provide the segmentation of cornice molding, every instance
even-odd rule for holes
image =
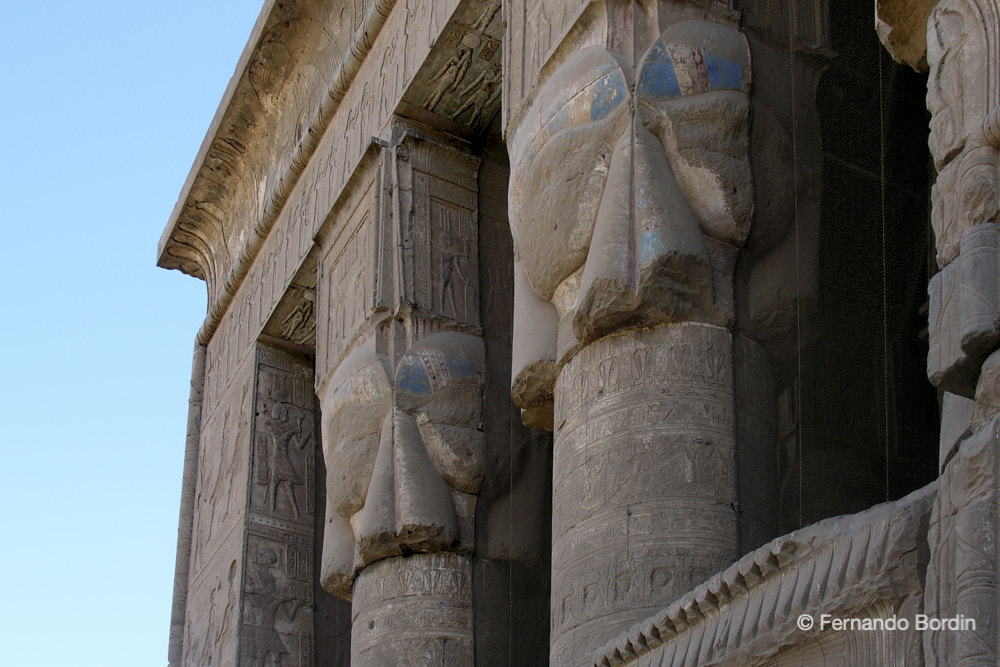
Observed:
[[[208,315],[196,338],[199,344],[208,344],[262,247],[284,205],[298,181],[397,0],[374,0],[355,31],[318,105],[314,107],[307,123],[300,123],[296,141],[268,174],[269,188],[261,194],[265,201],[231,262],[226,241],[225,217],[234,213],[225,209],[226,184],[255,157],[246,153],[253,134],[270,132],[277,120],[270,115],[274,110],[265,97],[239,94],[270,84],[280,86],[279,76],[268,82],[268,58],[261,55],[265,48],[288,38],[284,49],[297,63],[279,63],[282,77],[312,54],[308,44],[297,44],[309,36],[286,17],[308,3],[268,0],[257,22],[193,166],[159,244],[158,267],[177,269],[208,282]],[[255,63],[263,63],[266,70],[254,69]]]

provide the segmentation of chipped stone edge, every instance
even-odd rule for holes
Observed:
[[[744,557],[652,617],[638,623],[594,652],[592,663],[595,667],[608,667],[633,663],[649,653],[660,652],[666,664],[716,664],[726,661],[745,662],[762,659],[819,635],[817,627],[803,632],[796,623],[799,614],[817,615],[824,613],[845,616],[879,600],[900,600],[922,591],[923,572],[919,554],[926,537],[926,525],[939,488],[937,481],[897,501],[881,504],[861,513],[828,519],[776,539]]]

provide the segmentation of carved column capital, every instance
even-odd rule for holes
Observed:
[[[354,602],[352,665],[377,665],[414,660],[431,664],[470,664],[473,654],[471,576],[477,502],[484,475],[483,395],[486,385],[486,350],[481,334],[479,295],[478,184],[479,158],[467,153],[460,141],[424,132],[400,121],[394,124],[375,161],[357,172],[352,195],[336,206],[321,236],[317,291],[317,392],[321,400],[323,446],[327,470],[327,502],[321,579],[327,591]]]
[[[481,338],[453,331],[429,335],[410,347],[392,371],[388,359],[365,346],[354,350],[341,364],[322,394],[323,440],[327,469],[327,533],[324,546],[323,585],[333,593],[349,599],[354,578],[360,570],[377,561],[411,553],[440,552],[470,553],[473,546],[474,507],[483,475],[482,396],[485,383],[485,353]]]
[[[737,254],[748,237],[753,203],[753,181],[749,163],[750,61],[747,41],[738,30],[710,20],[676,22],[658,35],[632,65],[629,56],[602,45],[588,45],[565,57],[509,129],[508,141],[513,169],[509,197],[515,256],[515,300],[518,312],[531,311],[524,343],[515,341],[513,396],[531,424],[543,426],[550,420],[544,409],[558,370],[582,347],[620,329],[695,320],[730,327],[733,321],[732,275]]]
[[[736,258],[749,237],[754,195],[750,158],[750,55],[747,41],[726,12],[720,16],[681,2],[589,4],[569,27],[522,106],[512,110],[507,139],[512,167],[509,200],[515,264],[515,316],[512,391],[525,423],[554,430],[550,664],[580,665],[602,636],[624,628],[646,609],[665,604],[735,559],[739,544],[736,477],[736,378],[757,372],[735,354],[733,281]],[[760,409],[763,424],[770,423],[766,406]],[[536,34],[556,25],[532,25]]]

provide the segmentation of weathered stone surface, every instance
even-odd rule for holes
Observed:
[[[927,58],[930,70],[927,105],[931,113],[931,132],[929,143],[937,168],[941,169],[967,147],[967,141],[977,133],[988,114],[997,103],[995,83],[991,80],[989,60],[995,61],[997,45],[995,35],[997,17],[995,9],[978,7],[978,2],[967,3],[962,0],[944,0],[935,6],[928,21]]]
[[[954,449],[970,432],[975,405],[974,400],[948,392],[943,392],[942,407],[939,458],[939,465],[942,469],[946,462],[952,455]]]
[[[252,664],[263,661],[292,661],[304,665],[314,664],[314,656],[336,650],[320,644],[329,633],[316,627],[316,609],[331,613],[334,602],[316,598],[327,595],[316,587],[315,542],[317,498],[315,399],[312,389],[313,366],[305,359],[258,343],[236,376],[239,381],[228,389],[201,429],[201,452],[186,613],[187,625],[182,664]]]
[[[221,396],[217,404],[203,413],[200,430],[200,447],[193,522],[191,558],[187,586],[187,605],[182,660],[179,664],[194,665],[228,661],[235,663],[238,649],[238,615],[242,597],[239,585],[244,565],[242,546],[244,536],[251,446],[250,431],[254,407],[253,356],[242,366],[232,387]],[[214,377],[208,374],[205,385],[210,385]]]
[[[336,205],[330,224],[321,233],[324,243],[320,259],[317,386],[324,408],[324,438],[328,459],[328,495],[338,538],[356,543],[358,561],[346,544],[331,544],[324,579],[342,595],[348,594],[350,578],[362,565],[401,553],[402,548],[420,551],[453,548],[460,537],[459,518],[482,479],[482,390],[485,379],[483,343],[477,336],[435,331],[445,327],[477,331],[479,319],[478,222],[476,212],[476,172],[479,162],[464,153],[397,125],[393,139],[356,176],[356,187]]]
[[[674,599],[735,559],[737,543],[735,434],[732,340],[726,329],[700,324],[680,324],[603,339],[583,349],[563,370],[557,386],[553,505],[553,637],[552,664],[576,664],[596,647],[601,633],[624,628]]]
[[[919,71],[927,71],[927,21],[938,0],[877,0],[875,4],[875,26],[882,43],[896,61],[904,63]]]
[[[503,25],[500,0],[479,0],[460,4],[442,31],[438,40],[424,62],[411,87],[404,96],[401,107],[408,116],[434,127],[461,135],[469,133],[478,135],[488,128],[500,109],[502,88],[502,49]]]
[[[932,382],[948,391],[972,398],[981,362],[1000,341],[998,288],[1000,273],[1000,227],[991,222],[971,229],[962,237],[962,252],[957,259],[932,278],[929,286],[930,298],[929,332],[930,336],[930,354],[928,360],[928,374]]]
[[[745,38],[733,28],[707,20],[683,21],[655,30],[656,3],[610,21],[617,8],[589,6],[578,18],[539,86],[520,109],[512,109],[507,140],[514,170],[509,191],[516,268],[515,311],[547,314],[530,332],[556,341],[524,344],[529,353],[515,356],[513,395],[529,424],[548,426],[547,399],[554,376],[553,546],[551,663],[576,664],[593,649],[600,633],[626,626],[736,558],[738,543],[735,390],[732,334],[725,327],[735,321],[733,278],[737,256],[749,233],[753,198],[749,151],[749,54]],[[766,391],[757,418],[767,413],[772,399]],[[758,539],[771,537],[771,529],[757,523]],[[557,327],[543,304],[548,301],[558,315]],[[748,439],[754,429],[752,417],[743,424]],[[769,489],[775,491],[776,471],[772,471]],[[760,503],[750,513],[762,520]]]
[[[1000,414],[1000,352],[994,351],[983,364],[976,389],[974,407],[969,418],[968,428],[973,432],[977,432]]]
[[[948,264],[958,258],[963,238],[977,226],[997,222],[1000,209],[997,180],[998,159],[996,148],[980,145],[942,168],[933,187],[934,206],[932,216],[932,225],[936,236],[938,265],[943,268]]]
[[[595,651],[592,664],[599,667],[624,664],[657,665],[735,665],[914,664],[921,659],[914,630],[843,633],[820,628],[820,616],[870,618],[907,617],[919,611],[923,588],[926,527],[938,494],[936,483],[895,502],[879,505],[859,514],[829,519],[779,538],[749,554]],[[815,626],[803,629],[796,621],[804,613],[814,620]]]
[[[927,537],[931,552],[927,575],[927,590],[924,612],[930,616],[945,618],[961,615],[977,620],[975,627],[963,632],[926,633],[923,638],[925,658],[929,664],[957,664],[963,661],[989,663],[996,662],[998,649],[995,632],[997,601],[997,549],[996,542],[998,427],[994,419],[962,442],[946,464],[940,480],[940,491],[930,521]]]
[[[323,581],[331,591],[347,597],[352,577],[365,565],[409,551],[470,550],[472,536],[459,528],[463,515],[468,521],[483,477],[482,393],[485,380],[483,341],[467,334],[444,332],[424,337],[403,355],[396,367],[391,384],[386,373],[386,361],[366,348],[357,348],[338,369],[324,391],[322,403],[330,411],[324,421],[324,448],[327,454],[328,535],[325,547]]]
[[[680,22],[666,31],[650,45],[633,74],[619,53],[587,45],[564,62],[534,100],[508,141],[518,171],[511,183],[511,209],[516,261],[539,296],[555,304],[562,321],[572,306],[574,339],[583,344],[626,324],[693,319],[725,322],[733,313],[716,312],[718,305],[732,302],[713,289],[713,282],[728,285],[732,276],[713,276],[702,233],[731,245],[742,245],[748,231],[752,190],[748,157],[749,141],[748,110],[749,64],[745,40],[736,31],[706,22]],[[669,55],[689,49],[714,62],[708,71]],[[557,292],[583,266],[580,284],[561,297]],[[634,104],[632,124],[622,125]],[[566,210],[578,211],[567,222],[563,219]],[[630,103],[633,75],[636,101]],[[556,254],[548,244],[557,244],[562,252]]]
[[[879,264],[871,197],[854,187],[882,177],[882,210],[896,206],[898,186],[922,202],[927,192],[892,181],[893,110],[908,104],[890,83],[880,106],[886,132],[849,134],[821,114],[834,109],[844,125],[870,119],[846,97],[867,62],[843,36],[846,2],[753,2],[662,0],[642,3],[580,0],[290,1],[268,6],[167,232],[160,261],[208,280],[210,312],[198,340],[205,345],[205,382],[182,518],[192,546],[179,575],[170,661],[191,664],[347,664],[347,641],[324,648],[342,628],[315,582],[353,602],[354,664],[529,664],[545,660],[550,612],[552,664],[584,664],[594,648],[642,618],[598,655],[598,663],[809,664],[834,654],[847,663],[996,661],[992,636],[839,635],[796,632],[792,612],[821,610],[879,619],[918,612],[995,614],[995,420],[998,410],[998,224],[997,151],[1000,141],[994,10],[980,0],[942,0],[931,15],[927,57],[936,181],[932,222],[941,274],[932,282],[929,372],[945,393],[940,438],[941,492],[927,531],[931,493],[786,535],[724,570],[740,553],[773,539],[780,518],[795,527],[825,495],[868,505],[853,489],[896,484],[890,462],[921,444],[893,437],[906,431],[907,381],[912,352],[895,340],[894,295],[886,290],[881,353],[827,347],[842,328],[871,326],[850,303],[851,266]],[[917,16],[931,4],[881,2],[876,9],[897,54],[921,65]],[[882,266],[893,267],[895,244],[911,244],[922,265],[922,209],[915,204],[910,228],[882,221]],[[258,340],[316,356],[315,371],[297,373],[256,353]],[[315,456],[313,385],[320,396],[325,467]],[[822,297],[841,320],[812,318]],[[556,432],[554,455],[547,435],[529,432],[520,422]],[[885,61],[876,71],[892,83],[901,71]],[[317,508],[323,508],[322,548],[316,535]],[[505,175],[502,140],[508,145],[512,178]],[[545,542],[555,543],[551,575]],[[841,70],[823,75],[835,54]]]
[[[191,387],[189,398],[188,419],[184,457],[184,465],[175,570],[168,655],[168,661],[171,666],[179,665],[183,659],[185,625],[188,593],[188,587],[193,541],[193,527],[197,481],[203,397],[205,376],[205,347],[196,344],[193,357]]]
[[[364,570],[356,582],[352,613],[352,665],[379,667],[390,664],[441,665],[456,667],[474,664],[471,563],[468,557],[454,554],[416,554],[384,560]]]

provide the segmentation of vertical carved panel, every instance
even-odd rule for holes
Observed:
[[[314,545],[316,464],[315,401],[313,390],[313,367],[308,362],[273,348],[258,345],[256,359],[256,383],[254,394],[253,448],[249,498],[248,535],[246,544],[240,648],[241,660],[249,664],[290,664],[306,667],[314,664]]]
[[[505,56],[504,84],[505,98],[504,105],[505,123],[537,84],[542,68],[565,33],[588,3],[583,0],[515,0],[506,4],[507,20],[504,41]]]
[[[395,154],[395,168],[402,173],[400,181],[412,184],[411,200],[407,202],[403,199],[407,194],[400,192],[401,218],[411,220],[402,234],[409,237],[411,251],[405,255],[404,274],[412,277],[407,292],[414,305],[424,314],[447,319],[462,325],[477,327],[479,322],[478,282],[477,173],[479,159],[410,134],[403,137]]]
[[[313,391],[313,364],[301,358],[257,343],[214,410],[202,423],[202,464],[199,469],[184,654],[184,665],[231,664],[279,664],[305,666],[314,664],[315,640],[316,575],[315,542],[317,498],[315,399]]]
[[[370,212],[366,206],[361,206],[348,222],[348,229],[322,261],[325,269],[324,278],[328,283],[325,294],[323,315],[327,320],[327,334],[324,338],[324,358],[328,360],[338,359],[364,323],[369,311],[370,295],[372,279],[370,270],[371,234]],[[366,196],[364,203],[369,201]]]

